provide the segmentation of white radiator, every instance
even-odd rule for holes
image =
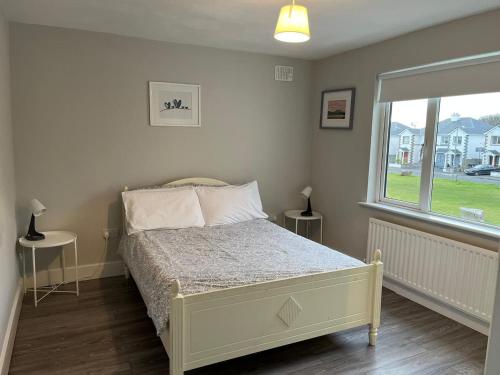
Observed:
[[[372,252],[376,249],[381,249],[384,266],[384,279],[394,281],[436,299],[440,302],[451,306],[488,323],[491,321],[498,264],[498,253],[398,225],[371,218],[369,224],[368,251],[368,259],[371,259]]]

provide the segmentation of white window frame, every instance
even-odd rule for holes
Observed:
[[[421,186],[421,199],[418,205],[388,199],[384,197],[388,146],[389,139],[387,120],[390,113],[390,104],[386,103],[387,99],[397,97],[394,92],[382,96],[382,81],[403,77],[436,72],[439,77],[439,72],[451,69],[469,68],[469,82],[474,74],[482,74],[482,70],[479,66],[486,63],[485,68],[494,71],[499,67],[493,64],[500,62],[500,51],[444,61],[382,73],[378,73],[375,88],[372,129],[373,129],[371,144],[367,196],[366,201],[357,202],[362,206],[432,223],[487,236],[496,239],[500,239],[500,226],[487,224],[429,211],[433,176],[432,176],[434,157],[437,144],[436,134],[437,126],[427,127],[425,139],[432,139],[431,147],[427,140],[424,144],[425,162],[422,167],[430,173],[422,171]],[[432,87],[429,91],[428,97],[464,95],[477,93],[477,88],[467,91],[466,85],[461,87],[462,92],[455,91],[449,92]],[[401,98],[417,98],[423,90],[419,93],[403,92]],[[484,88],[484,92],[491,92],[490,81],[486,84],[483,79],[481,84]],[[440,84],[441,89],[449,80],[444,75],[444,85]],[[428,110],[428,116],[433,112],[438,112]]]
[[[445,222],[452,222],[461,223],[465,226],[469,225],[473,228],[486,228],[486,232],[498,233],[500,227],[495,225],[465,219],[458,217],[442,214],[431,211],[431,202],[432,196],[434,164],[436,148],[438,146],[437,135],[439,116],[439,109],[441,98],[428,98],[423,150],[422,165],[420,177],[420,201],[417,203],[408,202],[389,198],[385,196],[388,161],[388,147],[390,127],[391,109],[392,103],[378,103],[380,116],[380,133],[378,155],[382,155],[378,163],[377,183],[375,189],[375,205],[380,204],[389,208],[407,210],[421,216],[434,217]]]
[[[495,146],[500,145],[500,136],[494,135],[495,136],[491,136],[491,138],[490,145]],[[496,142],[493,142],[494,137],[495,138],[497,139]]]
[[[453,145],[462,145],[463,139],[463,137],[461,136],[453,136],[453,141],[452,139]],[[460,142],[457,142],[458,141]]]
[[[421,210],[425,212],[430,212],[430,200],[432,189],[433,160],[434,158],[435,147],[426,147],[429,143],[427,139],[436,139],[436,129],[437,117],[439,113],[439,103],[440,99],[428,99],[426,121],[426,125],[424,137],[422,164],[420,182],[420,202],[416,203],[408,202],[385,197],[388,160],[388,147],[390,127],[391,111],[392,103],[378,104],[382,107],[381,114],[381,122],[383,130],[383,138],[381,144],[382,149],[381,152],[382,157],[381,172],[378,177],[377,201],[383,203],[401,207]],[[433,146],[435,141],[431,142]],[[429,185],[425,187],[424,183]]]
[[[410,138],[410,136],[406,135],[404,136],[402,136],[402,140],[401,144],[405,145],[409,145],[411,143]],[[405,142],[405,137],[408,141],[409,142]]]

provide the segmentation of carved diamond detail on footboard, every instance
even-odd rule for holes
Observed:
[[[288,326],[290,327],[302,311],[302,307],[300,305],[293,297],[289,297],[283,305],[278,313],[278,317]]]

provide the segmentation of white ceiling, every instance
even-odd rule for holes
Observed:
[[[112,33],[149,39],[264,53],[310,59],[316,59],[379,41],[422,28],[500,7],[500,0],[297,0],[298,4],[307,5],[310,16],[311,40],[305,44],[289,45],[274,40],[273,33],[279,9],[289,0],[5,0],[7,17],[13,21]]]

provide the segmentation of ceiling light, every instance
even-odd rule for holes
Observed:
[[[292,0],[292,5],[287,5],[282,7],[279,16],[275,31],[274,38],[282,42],[295,43],[307,42],[310,38],[310,34],[308,18],[308,12],[306,7],[299,5],[295,5],[295,0]]]

